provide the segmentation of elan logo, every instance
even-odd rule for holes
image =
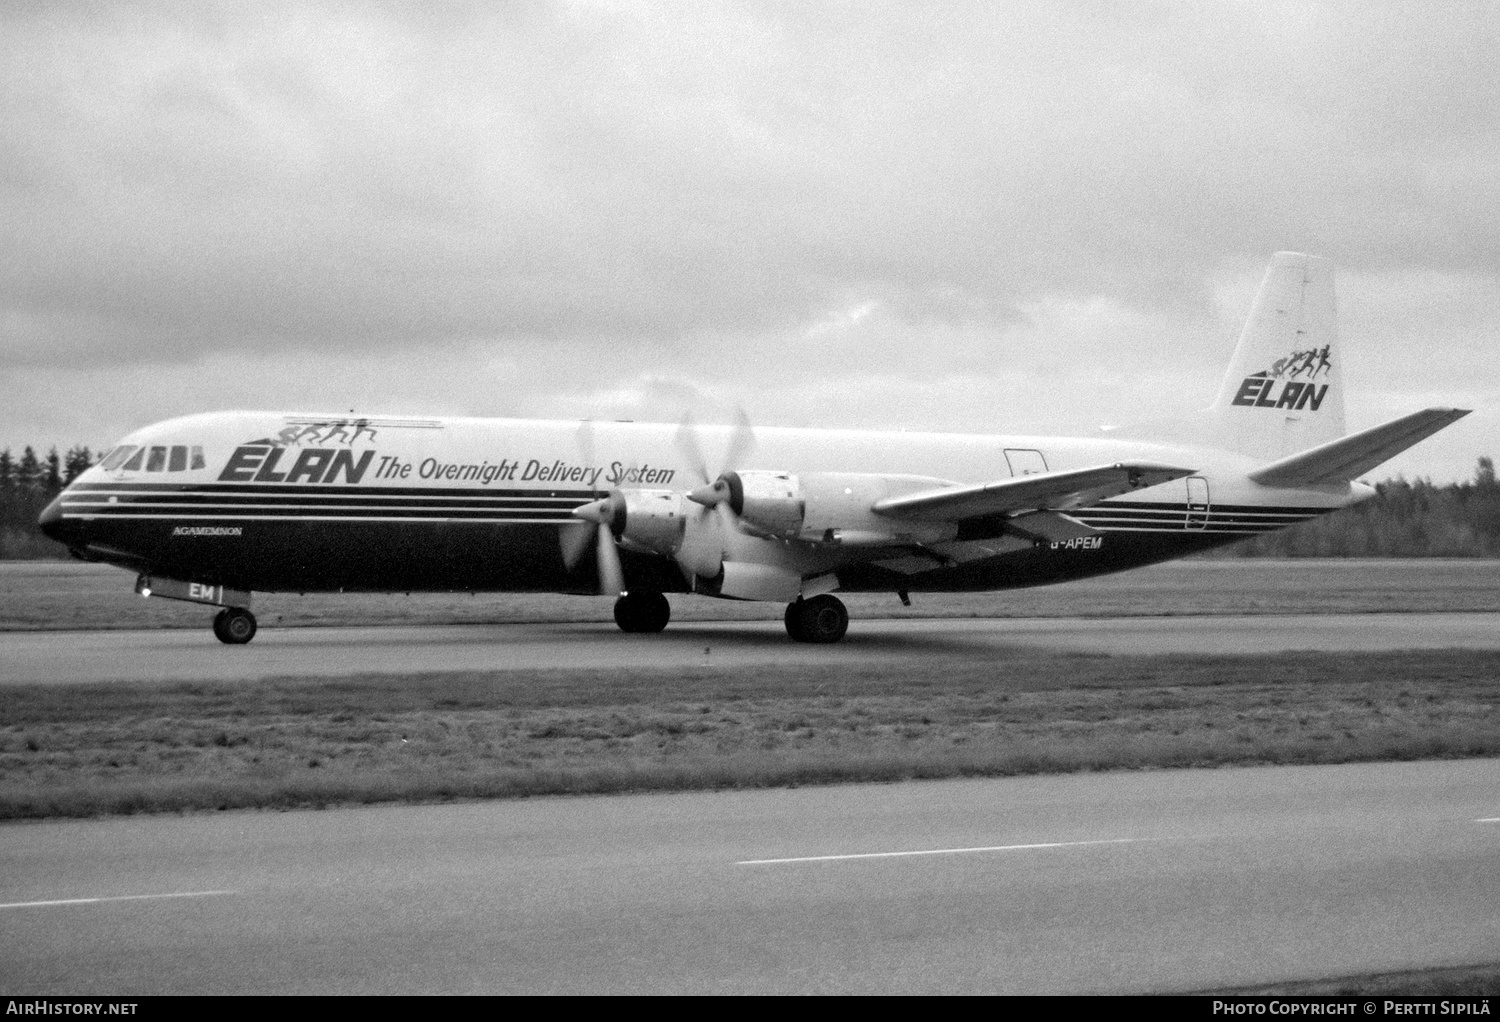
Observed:
[[[342,475],[347,484],[358,484],[374,458],[374,450],[364,450],[357,459],[350,449],[307,448],[297,451],[295,461],[281,471],[276,470],[288,448],[265,445],[243,445],[236,448],[218,477],[218,481],[240,482],[332,484]]]
[[[1245,377],[1233,400],[1232,405],[1281,409],[1318,411],[1329,387],[1328,383],[1318,384],[1313,382],[1317,377],[1331,373],[1330,346],[1325,344],[1321,349],[1315,347],[1297,351],[1275,361],[1269,369]]]
[[[1301,410],[1306,409],[1317,412],[1328,390],[1329,384],[1318,385],[1288,380],[1283,383],[1265,373],[1258,373],[1244,379],[1233,401],[1233,405]],[[1279,382],[1281,386],[1280,392],[1276,390]]]

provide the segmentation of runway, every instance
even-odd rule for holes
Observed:
[[[1366,651],[1449,648],[1500,649],[1500,613],[1434,613],[1337,615],[970,619],[867,619],[852,622],[845,642],[828,648],[791,643],[778,622],[682,622],[654,636],[626,635],[607,624],[519,624],[345,628],[265,628],[248,647],[224,647],[206,629],[67,632],[0,632],[0,684],[123,681],[245,681],[278,676],[337,676],[435,671],[713,667],[727,669],[791,663],[859,665],[943,652],[998,656],[1015,649],[1044,649],[1101,654],[1262,654],[1282,650]]]
[[[1500,760],[1127,773],[281,813],[231,813],[0,826],[0,987],[28,994],[874,992],[1010,993],[1184,991],[1401,969],[1500,962]]]

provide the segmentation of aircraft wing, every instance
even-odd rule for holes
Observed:
[[[1429,408],[1372,428],[1333,440],[1269,464],[1249,474],[1250,479],[1267,486],[1289,487],[1348,482],[1468,414],[1469,409]]]
[[[955,522],[977,517],[1043,511],[1062,511],[1087,506],[1099,500],[1191,475],[1196,470],[1143,462],[1122,462],[1089,468],[1041,473],[975,485],[946,487],[885,498],[871,506],[875,513],[891,517]]]

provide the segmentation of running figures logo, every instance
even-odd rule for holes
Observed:
[[[305,443],[321,445],[336,443],[351,447],[361,438],[373,443],[378,434],[368,418],[299,422],[295,422],[283,428],[273,437],[266,437],[248,442],[253,444],[280,447],[301,446]]]
[[[1330,346],[1325,344],[1321,349],[1316,347],[1297,351],[1275,361],[1269,369],[1245,377],[1233,400],[1232,405],[1295,410],[1318,411],[1330,384],[1314,382],[1320,377],[1331,373]]]
[[[387,418],[353,417],[313,418],[309,417],[289,417],[284,420],[287,424],[274,435],[246,441],[246,444],[280,447],[301,447],[305,445],[324,447],[335,446],[353,447],[357,443],[375,443],[381,432],[393,429],[442,429],[442,423],[436,420]]]

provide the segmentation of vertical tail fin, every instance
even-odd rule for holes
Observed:
[[[1263,280],[1218,395],[1209,412],[1215,445],[1265,460],[1276,460],[1345,435],[1341,353],[1337,333],[1332,264],[1324,258],[1282,251],[1275,254]]]

